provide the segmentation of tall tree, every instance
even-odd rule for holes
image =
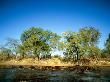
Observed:
[[[33,27],[31,28],[27,29],[29,30],[25,30],[21,36],[21,40],[22,44],[27,51],[27,52],[31,52],[36,56],[37,56],[39,60],[39,56],[44,54],[45,52],[45,55],[49,55],[47,54],[53,49],[57,48],[60,37],[61,36],[59,36],[55,33],[52,32],[48,30],[43,30],[42,28],[38,28]]]
[[[66,40],[68,45],[66,51],[66,56],[73,57],[73,59],[75,55],[77,57],[77,61],[81,56],[87,56],[85,57],[90,56],[96,56],[98,52],[99,55],[100,50],[97,46],[98,40],[100,36],[100,32],[96,29],[93,27],[85,27],[83,28],[82,28],[78,31],[80,32],[75,32],[69,31],[71,32],[65,32],[64,36]]]
[[[80,49],[79,51],[80,43],[80,38],[78,33],[70,31],[64,33],[64,38],[65,38],[67,42],[66,46],[67,44],[66,49],[65,55],[69,58],[74,58],[78,60],[79,58],[79,53]]]
[[[85,28],[81,28],[79,32],[81,39],[81,44],[83,47],[84,52],[86,56],[93,56],[93,57],[98,55],[99,52],[100,54],[100,50],[97,46],[98,41],[100,37],[100,33],[99,30],[95,29],[97,28],[91,27],[83,27]]]

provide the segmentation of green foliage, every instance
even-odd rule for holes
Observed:
[[[46,54],[44,55],[48,55],[48,53],[53,49],[57,48],[60,37],[61,36],[59,36],[55,33],[52,32],[48,30],[44,30],[41,28],[37,28],[33,27],[23,32],[22,36],[21,34],[21,39],[22,45],[26,51],[26,52],[30,52],[39,58],[40,54],[42,55]]]
[[[7,54],[11,54],[11,50],[7,48],[2,47],[1,49],[0,47],[0,49],[1,54],[5,54],[3,55]]]
[[[84,54],[87,56],[96,57],[100,55],[100,50],[97,46],[98,41],[100,37],[100,32],[96,29],[93,27],[84,27],[86,28],[81,28],[79,32],[81,39],[81,45],[83,48]]]
[[[97,58],[101,57],[101,51],[98,47],[92,46],[90,46],[90,49],[89,56],[93,58]]]
[[[100,32],[96,29],[93,27],[83,27],[85,28],[81,28],[79,32],[79,34],[80,34],[83,45],[92,46],[90,45],[96,46],[97,43],[99,38],[100,38]]]
[[[26,30],[22,33],[20,38],[21,42],[21,43],[17,40],[12,38],[8,38],[5,47],[1,47],[0,50],[0,57],[4,57],[7,58],[11,56],[11,54],[17,54],[14,56],[19,56],[24,58],[25,57],[30,56],[36,58],[34,57],[38,57],[38,59],[48,58],[52,58],[51,57],[50,51],[51,52],[57,49],[57,50],[61,51],[60,50],[64,52],[64,57],[68,59],[68,58],[73,60],[73,59],[77,60],[81,58],[82,57],[91,57],[93,58],[104,57],[102,58],[107,57],[110,55],[110,34],[106,41],[105,45],[105,49],[101,50],[100,50],[97,45],[100,37],[100,31],[93,27],[87,27],[81,28],[78,32],[74,32],[70,31],[64,32],[62,37],[56,34],[57,33],[50,32],[52,31],[42,29],[42,28],[33,27]],[[59,57],[57,54],[55,57]],[[59,39],[62,38],[62,40]]]
[[[53,58],[59,58],[60,60],[61,56],[60,56],[56,54],[56,55],[53,56]]]
[[[106,41],[105,45],[107,53],[110,55],[110,33]]]
[[[106,41],[105,46],[105,47],[102,51],[102,52],[101,56],[104,57],[110,57],[110,32],[109,35]]]
[[[101,58],[107,58],[108,55],[107,50],[103,49],[101,51]]]
[[[26,50],[24,46],[20,44],[20,45],[17,46],[17,50],[16,51],[18,54],[21,54],[19,56],[20,56],[24,58],[26,54]],[[18,56],[18,55],[17,56]]]
[[[11,52],[11,50],[7,48],[3,47],[1,47],[0,50],[0,60],[7,60],[5,59],[10,58]]]
[[[70,32],[65,32],[64,35],[64,37],[66,40],[67,41],[66,52],[64,53],[67,58],[76,58],[76,56],[78,60],[79,59],[78,54],[79,54],[80,40],[79,34],[74,32],[68,31]]]
[[[98,57],[96,56],[100,55],[100,50],[97,46],[98,40],[100,36],[100,32],[96,29],[93,27],[84,27],[86,28],[82,28],[78,31],[80,32],[70,32],[72,31],[68,32],[66,32],[65,31],[64,36],[66,40],[68,45],[66,51],[65,55],[71,58],[73,58],[77,57],[78,60],[80,55],[80,57],[83,56],[90,57],[88,56],[94,57]]]

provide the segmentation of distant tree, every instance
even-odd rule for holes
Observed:
[[[0,59],[6,60],[4,59],[10,58],[11,54],[11,50],[7,48],[3,47],[1,47],[0,50]]]
[[[42,28],[37,28],[33,27],[29,29],[24,31],[22,35],[21,36],[21,40],[22,44],[27,52],[32,52],[32,54],[33,54],[37,57],[39,58],[37,59],[40,59],[40,55],[45,55],[43,54],[48,55],[49,55],[49,52],[53,49],[57,48],[60,37],[60,36],[57,35],[57,34],[47,30],[43,30]]]
[[[19,40],[11,38],[7,38],[7,41],[5,45],[9,48],[11,49],[12,53],[16,55],[17,54],[16,49],[19,44],[20,44],[19,41]]]
[[[61,59],[61,56],[57,54],[53,56],[53,58],[57,58]]]
[[[110,32],[109,35],[107,39],[105,44],[105,48],[104,52],[108,55],[110,55]]]

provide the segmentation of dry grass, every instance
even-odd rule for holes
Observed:
[[[59,59],[60,58],[55,58],[43,60],[41,60],[30,58],[24,58],[24,59],[17,61],[19,60],[14,59],[3,62],[0,63],[0,65],[32,65],[45,66],[75,66],[76,65],[75,62],[64,62]],[[89,63],[90,66],[110,66],[110,61],[103,60],[99,60],[91,59]]]
[[[104,60],[97,60],[93,59],[93,61],[92,59],[90,63],[92,63],[89,65],[94,66],[110,66],[110,61]]]
[[[7,61],[1,63],[1,65],[32,65],[45,66],[73,66],[73,63],[69,62],[68,63],[66,62],[62,62],[60,59],[56,58],[49,59],[45,60],[41,60],[30,58],[26,58],[18,61],[15,59],[14,59]]]

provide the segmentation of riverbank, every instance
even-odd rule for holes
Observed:
[[[110,73],[109,75],[110,69],[110,63],[109,61],[99,60],[93,60],[93,59],[89,61],[89,64],[86,63],[88,63],[87,60],[80,61],[79,65],[75,62],[70,61],[68,62],[63,61],[62,59],[56,58],[41,60],[30,58],[25,58],[21,60],[19,60],[13,59],[5,61],[1,61],[0,64],[0,82],[23,82],[35,82],[33,81],[40,82],[72,82],[109,82],[110,80]]]
[[[33,66],[75,66],[79,63],[72,61],[70,61],[66,62],[58,58],[44,59],[40,60],[31,58],[25,58],[21,60],[19,60],[13,59],[5,61],[0,61],[0,65],[3,66],[1,65],[10,66],[15,66],[19,65],[17,66],[21,65],[24,66],[22,65],[26,65],[30,66],[28,65]],[[102,59],[99,60],[91,59],[89,61],[86,59],[87,60],[84,59],[80,61],[79,64],[81,66],[110,66],[110,61],[109,61]]]

